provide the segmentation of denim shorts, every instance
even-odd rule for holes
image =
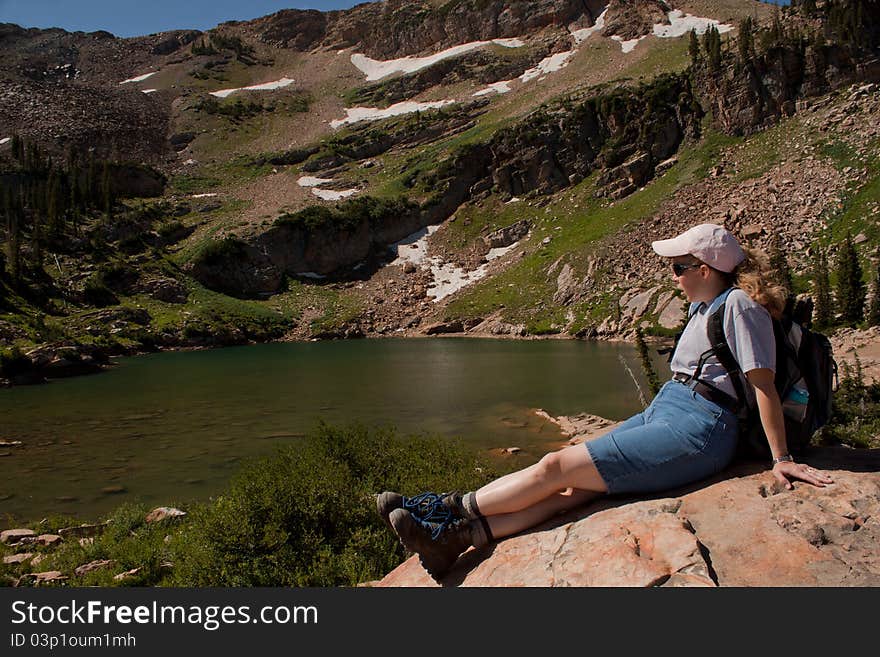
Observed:
[[[656,492],[681,486],[710,476],[724,469],[734,457],[737,441],[737,419],[734,414],[703,397],[684,384],[672,379],[664,385],[649,406],[642,412],[630,418],[610,432],[585,444],[590,456],[610,493]]]

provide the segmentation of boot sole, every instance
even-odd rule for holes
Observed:
[[[376,496],[376,504],[377,512],[383,520],[391,532],[395,531],[390,520],[390,514],[395,510],[403,507],[403,496],[390,491],[386,491]]]

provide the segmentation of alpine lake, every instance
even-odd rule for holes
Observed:
[[[592,413],[617,421],[643,409],[637,385],[648,395],[644,374],[633,345],[562,339],[513,340],[446,337],[429,339],[390,339],[265,344],[209,350],[166,352],[115,359],[111,368],[98,374],[0,390],[0,467],[0,527],[60,514],[94,521],[127,500],[157,506],[206,499],[221,492],[246,460],[269,455],[280,446],[295,443],[322,422],[336,426],[394,427],[401,435],[427,433],[441,439],[458,438],[484,451],[517,446],[522,451],[506,456],[525,466],[566,442],[557,425],[534,413],[541,408],[553,416]],[[655,367],[663,380],[668,374],[664,360],[652,351]]]

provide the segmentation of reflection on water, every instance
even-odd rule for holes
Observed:
[[[634,372],[639,371],[634,350],[626,345],[595,344],[569,340],[517,341],[445,338],[417,340],[380,340],[256,345],[208,351],[165,353],[122,359],[107,373],[0,391],[0,441],[22,441],[22,446],[0,447],[0,525],[11,514],[30,520],[59,512],[93,519],[129,499],[158,505],[206,498],[220,491],[245,459],[271,453],[277,446],[295,443],[320,421],[336,424],[360,423],[395,427],[403,433],[428,433],[460,438],[483,449],[516,446],[524,450],[518,458],[533,460],[561,439],[555,426],[533,414],[540,407],[555,415],[588,412],[619,419],[641,409],[634,385],[617,358],[622,353]]]

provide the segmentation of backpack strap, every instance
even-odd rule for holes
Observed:
[[[723,321],[726,303],[722,302],[720,306],[709,316],[707,326],[707,334],[710,344],[710,349],[707,353],[713,353],[729,375],[737,397],[741,407],[747,404],[747,397],[741,376],[742,370],[731,350],[724,331]],[[703,359],[702,355],[699,368],[702,369]]]

